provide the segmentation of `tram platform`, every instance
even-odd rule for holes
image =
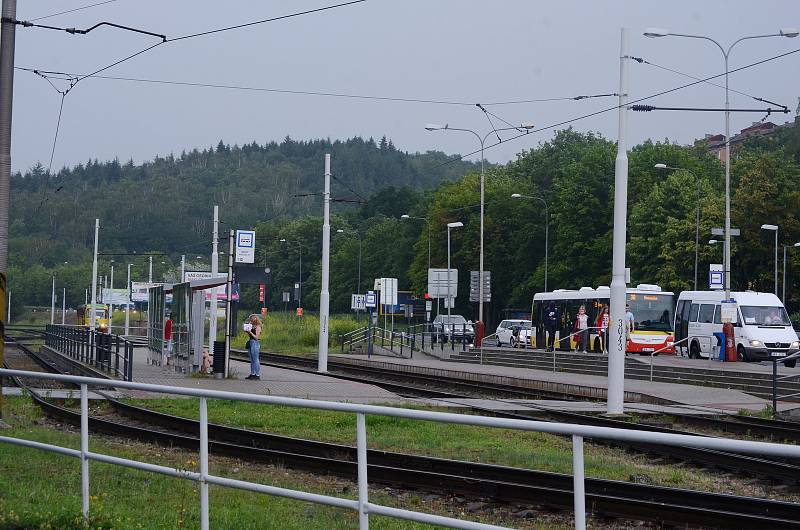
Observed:
[[[354,364],[366,364],[390,370],[462,379],[495,384],[510,384],[532,388],[583,396],[586,400],[601,401],[607,398],[608,380],[606,376],[552,371],[520,367],[472,364],[458,364],[415,352],[414,358],[372,356],[369,360],[365,355],[339,354],[333,356],[336,361]],[[754,396],[739,390],[674,383],[654,382],[643,380],[625,379],[625,408],[632,411],[642,409],[657,410],[678,407],[684,412],[691,410],[707,413],[734,413],[742,410],[759,411],[772,404],[769,400]],[[778,411],[785,411],[800,408],[800,403],[778,401]]]
[[[217,379],[212,376],[193,374],[189,375],[176,372],[172,366],[160,366],[147,363],[148,353],[146,347],[137,347],[134,352],[133,378],[135,382],[191,388],[196,388],[299,398],[359,403],[401,404],[408,401],[395,394],[372,385],[346,381],[319,374],[312,374],[263,366],[261,368],[261,379],[257,381],[244,379],[249,375],[249,363],[231,360],[229,379]],[[157,394],[126,391],[129,396],[141,398],[162,397]]]

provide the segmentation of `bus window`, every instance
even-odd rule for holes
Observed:
[[[722,324],[721,317],[721,306],[719,305],[715,305],[714,316],[714,323],[717,324]]]
[[[699,309],[699,304],[693,304],[695,303],[691,304],[691,305],[689,317],[689,322],[696,322],[697,320]]]
[[[714,304],[702,304],[699,311],[698,320],[699,323],[713,323],[714,308]]]

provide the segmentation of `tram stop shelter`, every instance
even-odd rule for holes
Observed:
[[[173,344],[172,352],[173,368],[176,372],[188,374],[198,372],[201,366],[205,345],[206,291],[227,284],[227,277],[200,279],[182,283],[153,286],[148,289],[148,364],[161,364],[165,347],[164,332],[164,325],[167,313],[166,306],[171,295],[172,340]]]

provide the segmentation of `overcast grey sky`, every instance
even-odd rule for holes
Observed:
[[[646,27],[657,26],[679,33],[709,35],[726,46],[741,36],[774,33],[782,27],[800,27],[800,1],[780,1],[588,1],[369,0],[364,3],[214,35],[167,43],[103,73],[113,76],[297,90],[484,103],[617,92],[620,26],[630,28],[630,54],[697,76],[709,76],[725,70],[721,52],[711,42],[673,37],[652,39],[641,36]],[[487,118],[474,106],[394,102],[161,85],[89,78],[78,84],[66,98],[53,170],[93,158],[144,161],[156,155],[225,143],[280,141],[287,135],[296,139],[388,136],[401,150],[468,153],[478,147],[476,138],[463,132],[427,132],[422,127],[430,121],[489,132]],[[104,20],[174,36],[335,4],[337,0],[226,1],[186,0],[118,0],[101,6],[38,21],[59,26],[86,27]],[[17,29],[16,66],[85,74],[158,41],[152,37],[102,27],[85,36],[21,27]],[[15,80],[12,158],[14,170],[26,170],[39,160],[47,167],[60,98],[46,80],[18,69]],[[793,118],[800,94],[799,53],[732,75],[730,87],[789,106],[793,113],[772,117],[777,124]],[[722,113],[630,113],[630,145],[649,138],[687,143],[706,134],[725,130]],[[541,127],[615,105],[616,97],[587,100],[486,106],[489,111],[512,123],[530,121]],[[630,95],[636,98],[691,81],[687,78],[646,65],[630,64]],[[731,69],[800,47],[800,38],[775,38],[741,42],[732,52]],[[725,90],[703,84],[647,102],[664,106],[723,107]],[[486,158],[497,163],[513,159],[518,152],[553,137],[550,129],[489,149]],[[88,0],[18,2],[18,19],[29,19],[92,3]],[[616,139],[616,111],[573,123],[573,128]],[[733,132],[763,117],[759,114],[733,115]],[[731,93],[732,106],[759,108],[765,104]]]

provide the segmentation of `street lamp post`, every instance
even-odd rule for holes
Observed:
[[[729,57],[732,50],[735,45],[745,40],[770,37],[797,37],[800,32],[794,28],[782,28],[778,33],[743,37],[733,42],[726,51],[718,41],[706,36],[693,35],[672,33],[664,29],[656,28],[648,28],[643,35],[653,38],[671,36],[700,39],[707,40],[715,44],[723,54],[725,66],[725,228],[724,251],[724,272],[725,294],[726,300],[730,300],[730,279],[731,265],[730,260],[731,238],[730,203],[730,114],[729,91]]]
[[[786,272],[787,252],[787,248],[800,247],[800,242],[797,242],[791,245],[783,245],[783,279],[782,286],[783,284],[782,300],[785,305],[786,301]]]
[[[297,298],[298,304],[298,308],[302,307],[302,301],[301,303],[302,293],[302,246],[299,242],[295,241],[290,241],[282,237],[279,241],[284,243],[296,245],[299,255],[299,268],[298,289]]]
[[[773,231],[774,233],[775,244],[774,255],[774,292],[777,297],[778,293],[778,232],[779,228],[777,225],[767,224],[762,224],[761,229],[764,230]]]
[[[407,214],[401,215],[401,219],[406,219],[423,220],[426,222],[428,230],[428,260],[427,262],[429,270],[431,266],[431,231],[430,222],[428,218],[424,217],[414,217]]]
[[[343,234],[346,233],[350,233],[355,234],[358,241],[358,261],[357,284],[356,293],[360,294],[361,292],[360,288],[361,282],[361,273],[362,243],[362,239],[361,234],[357,231],[351,230],[337,229],[337,233]]]
[[[427,131],[446,130],[468,132],[474,135],[479,141],[481,150],[480,196],[480,241],[479,264],[479,309],[478,320],[483,322],[484,278],[484,216],[485,194],[485,169],[484,160],[485,141],[491,134],[495,134],[500,131],[512,130],[523,131],[527,134],[535,127],[532,123],[526,122],[517,127],[509,127],[492,130],[482,137],[476,132],[470,129],[450,127],[448,124],[441,125],[435,124],[429,124],[424,127]]]
[[[462,222],[452,222],[447,224],[447,271],[448,269],[447,278],[447,298],[448,320],[448,325],[451,325],[451,310],[453,303],[450,287],[451,281],[451,258],[450,231],[454,228],[459,228],[464,226]]]
[[[696,291],[698,287],[698,265],[699,243],[700,202],[700,181],[696,174],[690,170],[685,168],[672,167],[661,163],[654,164],[654,168],[661,170],[667,170],[684,171],[693,176],[696,182],[696,198],[697,202],[696,207],[696,224],[695,253],[694,276],[694,290]]]
[[[515,193],[510,197],[515,198],[533,199],[541,201],[545,207],[545,218],[546,222],[545,227],[545,266],[544,287],[544,291],[548,293],[548,267],[549,239],[549,211],[547,202],[541,197],[522,195],[518,193]]]

